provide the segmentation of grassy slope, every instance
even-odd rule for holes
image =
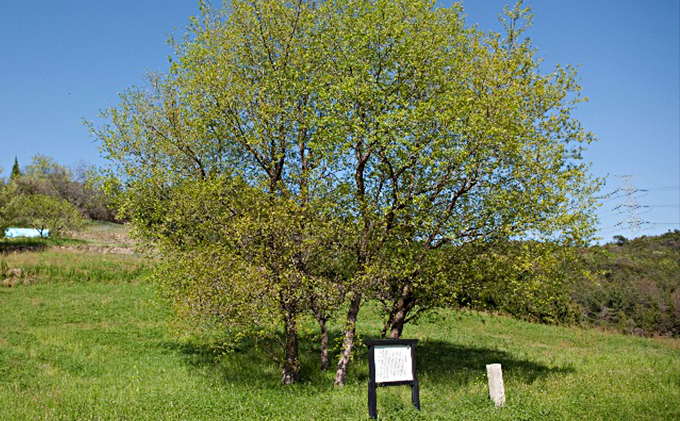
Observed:
[[[64,252],[44,252],[0,257],[11,267],[34,260],[50,268],[37,276],[37,283],[0,289],[0,418],[11,419],[367,419],[366,395],[367,369],[365,348],[358,349],[346,388],[333,390],[331,373],[318,373],[313,333],[303,343],[303,383],[287,388],[278,387],[279,369],[257,349],[246,347],[225,357],[216,356],[209,347],[184,342],[169,334],[168,314],[155,303],[152,289],[141,280],[144,272],[134,256],[92,255],[67,256]],[[650,419],[680,419],[680,346],[678,341],[643,339],[596,331],[536,325],[482,314],[446,312],[405,330],[405,337],[421,338],[416,354],[420,379],[422,411],[418,412],[411,407],[408,387],[381,388],[378,392],[378,411],[382,419]],[[496,412],[488,400],[484,365],[496,362],[503,364],[508,407]],[[379,332],[380,322],[369,306],[358,329],[363,338]],[[75,266],[89,264],[88,276],[75,276]],[[113,271],[123,274],[118,278],[106,275]],[[103,275],[92,276],[98,266]]]

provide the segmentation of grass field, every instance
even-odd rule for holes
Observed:
[[[185,340],[171,334],[169,314],[156,302],[152,286],[147,283],[148,266],[139,256],[77,252],[51,249],[0,256],[4,268],[22,268],[22,276],[31,277],[31,282],[0,289],[0,419],[151,419],[155,420],[218,419],[367,419],[367,376],[366,348],[360,347],[351,366],[347,386],[337,390],[332,387],[332,373],[320,373],[313,332],[303,339],[302,383],[289,387],[279,387],[279,368],[260,349],[243,345],[238,351],[225,355],[213,351],[211,344]],[[537,325],[475,312],[442,312],[405,329],[404,337],[421,339],[416,351],[421,390],[422,411],[411,408],[408,386],[378,389],[378,412],[381,419],[537,420],[541,419],[628,420],[680,420],[680,341],[637,338],[593,330]],[[502,363],[508,406],[497,411],[488,399],[485,364]],[[362,338],[374,337],[382,325],[370,305],[362,310],[362,323],[357,327]],[[339,326],[334,325],[333,335],[339,335]]]

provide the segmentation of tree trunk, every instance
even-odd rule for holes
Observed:
[[[392,323],[392,319],[390,315],[390,317],[384,325],[381,331],[381,338],[385,338],[388,330],[390,327]]]
[[[319,318],[318,321],[320,327],[321,337],[321,348],[320,352],[321,360],[321,370],[325,371],[329,368],[328,349],[328,334],[326,324],[326,318]]]
[[[347,316],[346,324],[344,332],[343,346],[334,381],[334,386],[344,386],[346,381],[348,367],[351,355],[355,333],[357,317],[360,309],[360,304],[362,296],[359,292],[355,292],[350,304]]]
[[[321,371],[325,371],[329,368],[328,349],[328,333],[326,324],[329,318],[328,313],[323,311],[322,306],[318,305],[315,295],[312,293],[310,297],[310,305],[315,318],[319,324],[321,336],[321,348],[320,352],[321,360]]]
[[[410,286],[407,282],[402,289],[401,295],[393,307],[390,317],[389,323],[391,324],[390,331],[390,339],[399,339],[402,334],[406,318],[409,312],[413,306],[413,302],[410,291]]]
[[[295,316],[295,312],[289,310],[285,310],[285,334],[286,338],[285,345],[285,355],[282,370],[282,385],[287,385],[295,383],[299,378],[300,362],[299,357],[298,337]]]
[[[396,306],[393,304],[387,319],[381,331],[381,338],[385,338],[393,323],[394,318],[396,310]]]
[[[396,314],[391,326],[390,333],[390,339],[397,339],[401,338],[402,333],[403,329],[405,323],[406,311],[400,309]]]

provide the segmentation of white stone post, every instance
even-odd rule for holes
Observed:
[[[505,396],[503,380],[502,375],[501,364],[489,364],[491,365],[486,365],[489,387],[490,398],[493,400],[496,408],[501,407],[505,405]]]

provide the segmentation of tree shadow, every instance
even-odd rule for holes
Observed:
[[[541,378],[568,375],[576,371],[572,366],[552,367],[527,359],[519,358],[506,351],[470,346],[463,346],[441,341],[424,340],[418,343],[416,350],[416,360],[417,374],[423,386],[430,385],[465,386],[479,381],[486,376],[486,364],[498,363],[502,365],[504,380],[512,383],[531,384]],[[181,343],[165,343],[166,347],[173,352],[179,353],[188,365],[207,375],[212,376],[227,384],[236,383],[266,389],[279,388],[281,372],[279,364],[274,361],[264,348],[254,341],[246,339],[233,350],[225,353],[213,344]],[[332,389],[333,378],[338,355],[331,354],[329,371],[320,371],[320,360],[318,342],[313,334],[300,337],[301,366],[299,387],[312,388],[320,390]],[[347,380],[347,384],[366,384],[368,380],[368,366],[367,349],[361,342],[355,349]],[[330,337],[330,344],[341,335],[341,331],[332,331]]]
[[[504,380],[519,383],[530,384],[540,378],[556,375],[567,375],[577,371],[572,367],[551,367],[526,359],[520,359],[505,351],[478,347],[457,345],[442,341],[425,340],[420,342],[416,345],[416,370],[419,381],[434,385],[441,384],[463,386],[479,381],[481,377],[486,377],[486,365],[497,363],[502,365]],[[359,382],[368,382],[367,351],[364,347],[356,356],[365,368],[358,371],[355,375]]]
[[[30,239],[26,239],[10,240],[6,239],[4,240],[0,240],[0,254],[8,254],[14,252],[37,252],[44,251],[48,247],[47,243],[43,240]]]
[[[497,363],[502,365],[504,380],[518,383],[531,384],[540,378],[558,375],[567,375],[575,372],[574,366],[560,367],[550,367],[531,360],[518,358],[508,352],[496,349],[456,345],[441,341],[423,341],[416,346],[416,361],[418,374],[431,383],[441,383],[463,385],[478,381],[480,376],[486,376],[486,365]]]
[[[87,241],[80,239],[58,237],[44,238],[28,238],[22,237],[20,238],[4,238],[0,239],[0,254],[38,252],[44,251],[49,248],[55,246],[82,245],[87,244]]]
[[[217,343],[191,343],[167,342],[162,345],[167,351],[181,355],[182,360],[190,367],[205,375],[212,377],[226,384],[240,384],[261,389],[279,389],[281,380],[281,365],[271,356],[271,350],[254,340],[250,339],[244,339],[234,349],[225,350]],[[301,341],[301,364],[299,385],[332,386],[332,376],[330,382],[326,381],[327,372],[320,372],[320,357],[309,353],[309,343]]]

